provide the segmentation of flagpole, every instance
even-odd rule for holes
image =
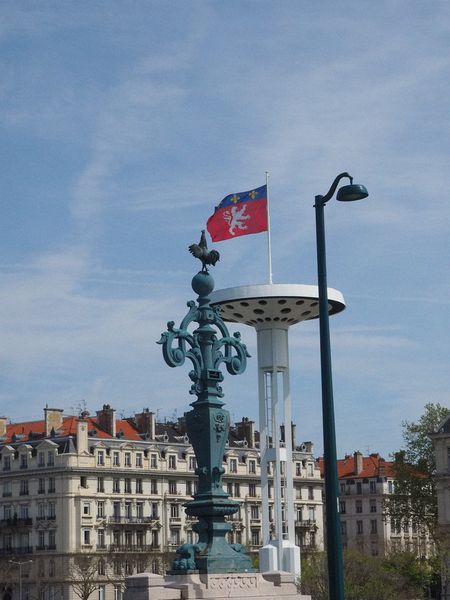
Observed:
[[[267,202],[267,220],[268,224],[267,233],[268,258],[268,266],[269,284],[273,284],[272,271],[272,264],[271,241],[271,237],[270,214],[269,191],[268,179],[269,181],[269,172],[265,170],[266,180]]]

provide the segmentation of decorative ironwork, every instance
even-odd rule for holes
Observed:
[[[198,296],[197,301],[188,301],[188,311],[178,329],[173,321],[169,321],[158,343],[162,345],[164,359],[170,367],[182,366],[188,358],[194,366],[189,373],[191,383],[190,393],[198,398],[190,404],[194,408],[185,414],[188,435],[193,447],[197,463],[196,473],[199,483],[197,492],[193,500],[185,504],[187,517],[199,519],[191,528],[198,533],[199,539],[196,544],[184,544],[177,549],[178,558],[173,562],[172,573],[183,573],[197,571],[204,573],[249,572],[254,570],[249,556],[241,545],[228,543],[224,537],[232,527],[224,518],[239,511],[239,504],[229,498],[222,485],[224,448],[228,437],[230,421],[229,412],[222,408],[224,403],[221,399],[223,395],[221,384],[224,378],[219,366],[223,364],[231,375],[244,373],[249,355],[239,333],[230,334],[220,315],[220,308],[211,306],[209,295],[214,288],[214,281],[202,260],[203,269],[192,278],[192,288]],[[196,322],[199,326],[192,332],[187,328]]]

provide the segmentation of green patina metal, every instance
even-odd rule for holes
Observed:
[[[167,331],[163,333],[158,343],[162,345],[164,359],[170,367],[182,366],[187,358],[193,363],[193,369],[188,373],[192,382],[190,393],[198,397],[191,405],[193,409],[185,414],[188,435],[193,447],[197,461],[198,489],[193,500],[185,504],[187,515],[198,517],[198,522],[193,527],[199,537],[197,544],[184,544],[177,549],[178,558],[174,560],[171,573],[183,574],[194,571],[205,573],[249,572],[254,570],[249,556],[241,544],[228,544],[226,534],[232,527],[224,518],[238,512],[239,504],[229,498],[222,486],[224,448],[228,437],[230,419],[229,412],[224,409],[222,386],[223,375],[219,368],[224,363],[229,374],[236,375],[245,371],[248,354],[246,347],[241,341],[239,333],[230,334],[220,315],[220,309],[211,306],[209,296],[214,288],[214,282],[203,261],[203,269],[192,279],[192,288],[198,296],[197,302],[188,301],[189,311],[182,321],[180,327],[176,328],[173,321],[168,322]],[[193,322],[199,326],[191,333],[188,329]]]

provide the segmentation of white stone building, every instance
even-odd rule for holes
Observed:
[[[383,555],[392,550],[409,550],[415,552],[418,557],[428,556],[430,548],[427,533],[421,530],[413,523],[400,523],[392,522],[383,515],[383,498],[395,492],[395,479],[392,472],[392,462],[386,461],[377,452],[364,457],[360,452],[355,452],[352,457],[348,455],[343,459],[339,459],[337,464],[340,489],[340,499],[339,504],[343,547],[357,550],[364,553],[374,555]]]
[[[68,581],[74,575],[69,564],[77,557],[87,555],[94,573],[82,574],[96,587],[89,600],[120,600],[125,575],[148,570],[161,573],[168,567],[178,544],[195,540],[191,520],[185,516],[183,506],[196,490],[195,458],[184,428],[184,421],[156,423],[154,414],[147,409],[129,419],[116,419],[115,410],[106,404],[93,418],[85,414],[80,417],[64,416],[62,410],[45,408],[43,421],[12,424],[0,417],[0,590],[3,600],[18,600],[21,579],[23,600],[71,600],[77,597]],[[240,504],[239,514],[233,515],[230,542],[245,544],[255,556],[261,542],[261,509],[258,435],[251,420],[245,419],[231,428],[224,458],[224,485],[230,496]],[[323,548],[322,482],[319,468],[314,459],[312,443],[294,447],[294,475],[297,542],[304,551]]]

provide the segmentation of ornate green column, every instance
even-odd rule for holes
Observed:
[[[198,397],[192,404],[192,410],[185,414],[188,435],[197,459],[198,490],[192,501],[186,503],[186,514],[199,518],[193,529],[200,535],[197,544],[185,544],[177,549],[178,558],[173,563],[171,573],[180,574],[196,571],[203,573],[225,573],[253,571],[250,557],[241,545],[227,543],[226,535],[232,526],[224,518],[238,511],[239,503],[230,500],[222,485],[224,448],[228,437],[230,420],[229,413],[223,407],[221,383],[224,377],[218,367],[223,363],[230,374],[236,375],[244,372],[249,355],[237,332],[231,337],[219,313],[219,308],[211,307],[209,295],[214,288],[214,282],[205,265],[218,261],[218,253],[212,250],[208,253],[203,233],[200,246],[194,245],[190,247],[191,252],[203,261],[203,269],[192,278],[192,288],[198,296],[197,303],[191,300],[187,304],[190,309],[177,329],[172,321],[168,323],[167,331],[162,334],[159,342],[162,346],[164,359],[170,367],[182,366],[187,358],[193,363],[193,369],[188,373],[192,382],[190,393]],[[187,329],[191,323],[197,323],[198,327],[192,333]],[[194,246],[203,250],[203,256],[199,256],[192,250]],[[207,257],[213,255],[213,260],[209,261]]]

